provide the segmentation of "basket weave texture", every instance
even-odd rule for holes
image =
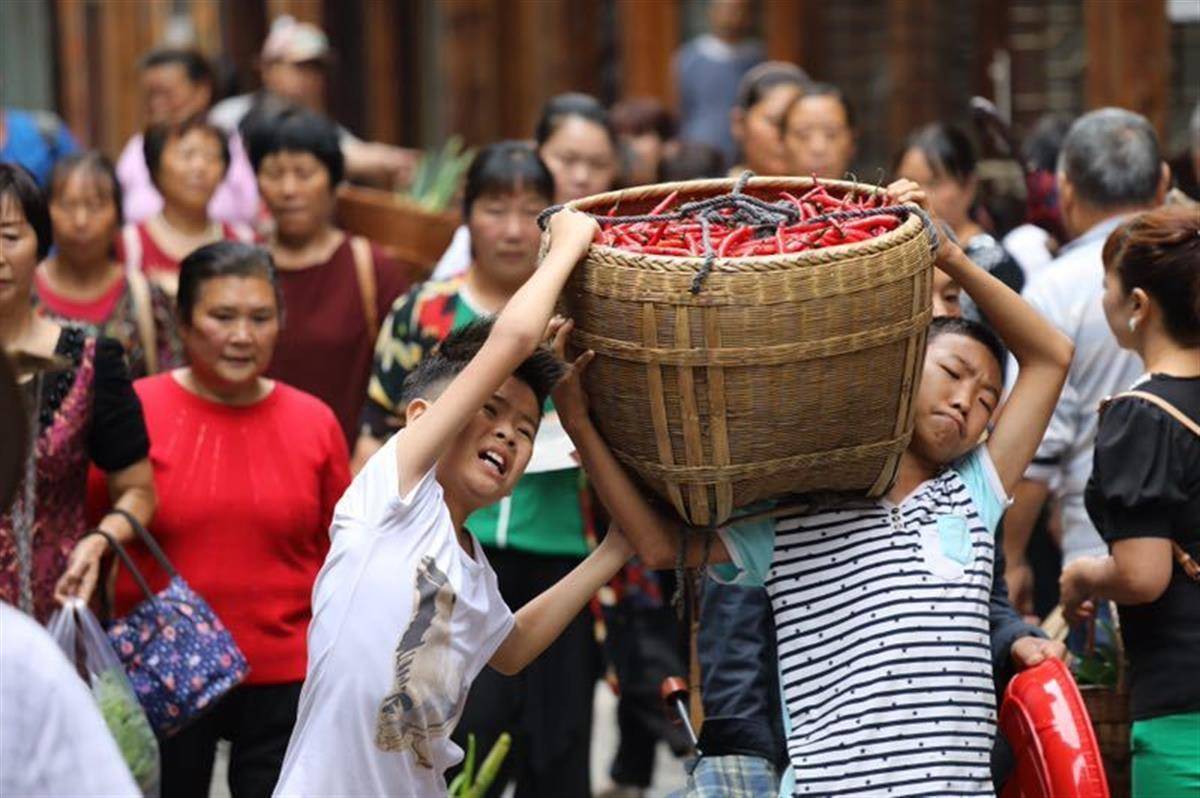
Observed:
[[[1111,798],[1128,798],[1131,794],[1131,754],[1130,747],[1131,719],[1130,696],[1125,689],[1088,685],[1080,687],[1080,692],[1090,717],[1104,763]]]
[[[649,255],[593,244],[565,291],[566,312],[575,320],[574,346],[597,352],[584,380],[597,425],[618,458],[670,504],[689,525],[704,527],[726,522],[736,510],[761,500],[828,492],[878,496],[889,488],[913,428],[913,401],[921,369],[930,314],[932,257],[921,219],[911,214],[897,229],[867,241],[788,255],[719,259],[697,295],[689,290],[703,259]],[[617,202],[619,215],[643,214],[676,189],[679,203],[729,193],[734,179],[653,185],[602,194],[568,203],[570,207],[603,215]],[[774,202],[784,190],[797,196],[814,186],[810,178],[751,178],[744,192]],[[877,192],[873,186],[822,180],[832,194]]]

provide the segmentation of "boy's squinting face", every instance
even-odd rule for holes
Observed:
[[[978,444],[1000,400],[1002,384],[1000,365],[986,346],[971,338],[957,333],[943,333],[929,342],[916,401],[914,435],[909,447],[921,458],[940,465],[950,464]]]
[[[509,377],[462,430],[439,461],[439,480],[446,491],[457,495],[459,499],[470,506],[478,508],[490,505],[510,494],[529,463],[542,412],[533,390],[525,383],[515,377]]]

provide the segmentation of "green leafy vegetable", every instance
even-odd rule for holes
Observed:
[[[119,670],[105,670],[94,676],[92,683],[92,689],[102,715],[136,783],[145,793],[158,784],[159,751],[156,738],[140,704],[130,689],[124,673]]]
[[[465,148],[461,137],[456,135],[449,138],[441,148],[426,151],[420,159],[414,171],[412,183],[400,194],[427,210],[433,212],[444,212],[457,193],[462,178],[475,154],[474,150]]]

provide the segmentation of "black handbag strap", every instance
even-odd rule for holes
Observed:
[[[130,573],[132,577],[144,593],[148,599],[154,600],[155,596],[145,579],[124,548],[111,534],[101,528],[94,528],[85,533],[84,537],[92,535],[98,535],[104,537],[109,545],[121,560]]]
[[[108,511],[107,515],[118,515],[125,519],[158,563],[170,578],[178,578],[178,574],[157,543],[137,518],[126,510],[115,508]]]

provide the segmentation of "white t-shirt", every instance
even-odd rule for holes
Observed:
[[[1067,378],[1047,429],[1025,477],[1051,485],[1061,500],[1063,528],[1062,550],[1065,564],[1084,556],[1104,556],[1109,549],[1093,525],[1084,505],[1084,491],[1092,470],[1095,439],[1099,420],[1099,402],[1105,397],[1127,389],[1145,370],[1138,354],[1120,347],[1108,326],[1102,304],[1104,267],[1101,252],[1109,234],[1125,219],[1117,216],[1098,224],[1062,248],[1057,259],[1024,288],[1023,295],[1030,305],[1074,341],[1075,350]],[[1011,354],[1007,376],[1010,391],[1019,369]]]
[[[514,617],[500,595],[496,576],[473,537],[474,559],[461,549],[434,469],[405,497],[400,497],[396,450],[403,432],[393,436],[367,463],[334,509],[330,551],[313,589],[313,616],[308,635],[308,667],[296,721],[275,796],[386,796],[410,798],[446,795],[443,770],[461,760],[463,751],[450,740],[472,682],[513,628]]]

